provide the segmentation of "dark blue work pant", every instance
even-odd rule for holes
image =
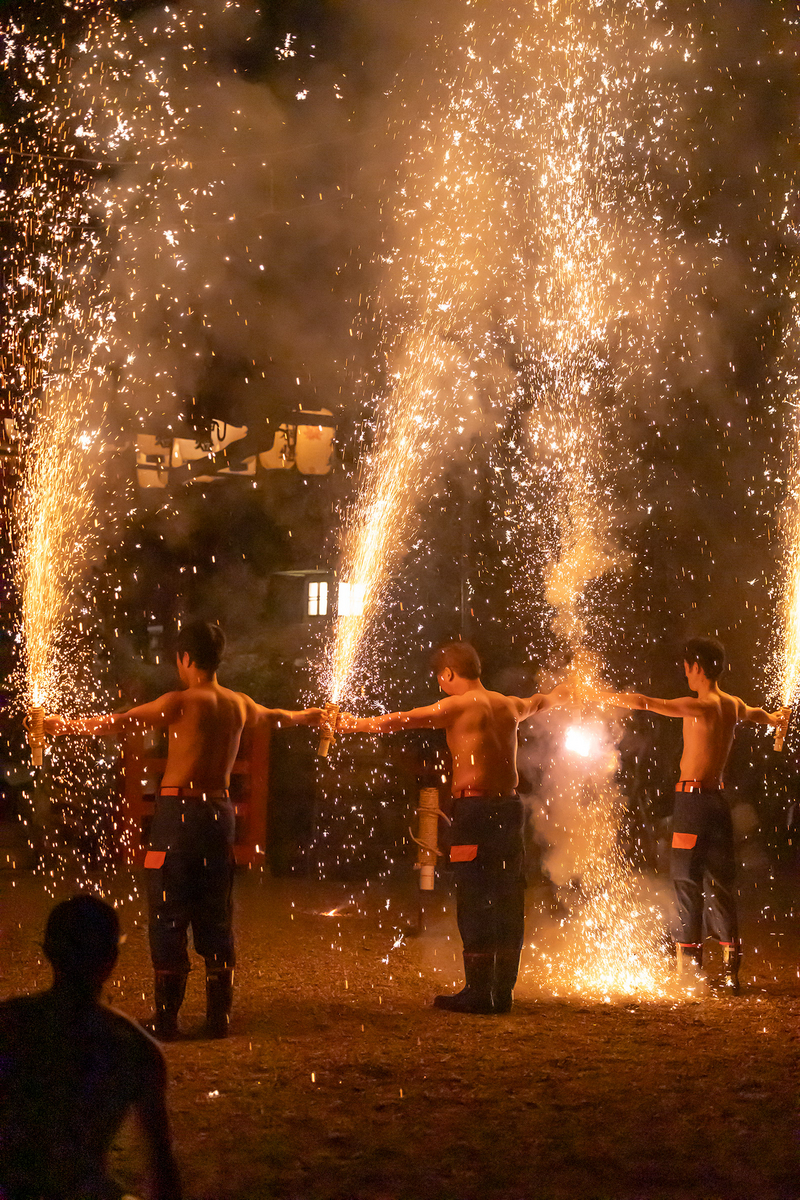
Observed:
[[[524,939],[525,891],[523,828],[524,820],[522,801],[516,796],[501,797],[463,797],[456,800],[452,828],[451,863],[456,877],[457,920],[465,955],[500,955],[507,961],[514,957],[518,963]]]
[[[159,796],[150,834],[150,849],[145,859],[149,918],[149,942],[155,971],[184,972],[190,970],[186,936],[191,925],[195,951],[206,960],[207,968],[233,969],[235,962],[232,895],[234,872],[234,851],[235,819],[233,805],[229,799]]]
[[[738,943],[738,926],[734,887],[736,869],[732,823],[729,804],[721,790],[704,789],[691,792],[676,792],[673,814],[673,834],[671,854],[671,875],[676,895],[678,924],[675,941],[685,944],[702,943],[704,906],[707,902],[709,933],[722,943]]]

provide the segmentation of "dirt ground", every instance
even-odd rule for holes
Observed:
[[[192,1036],[203,1020],[202,972],[194,971],[183,1011],[185,1039],[166,1047],[175,1146],[189,1200],[577,1200],[771,1200],[800,1200],[798,1090],[800,993],[798,933],[785,898],[760,892],[746,902],[745,933],[749,948],[742,996],[639,1003],[536,996],[523,980],[512,1015],[497,1017],[459,1016],[431,1009],[431,996],[456,979],[452,914],[440,905],[429,918],[427,937],[399,937],[415,911],[413,891],[277,881],[251,873],[237,880],[237,925],[240,956],[232,1037],[216,1044]],[[0,873],[0,995],[45,987],[49,976],[37,945],[52,899],[29,873]],[[120,875],[112,887],[128,938],[108,997],[134,1018],[148,1014],[150,977],[144,917],[133,878]],[[136,1134],[126,1130],[114,1152],[115,1171],[134,1192],[142,1189]],[[321,915],[345,904],[339,915]]]

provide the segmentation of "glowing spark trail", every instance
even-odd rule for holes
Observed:
[[[288,298],[276,306],[274,294],[285,293],[289,271],[271,267],[282,255],[269,253],[273,168],[269,153],[288,153],[287,112],[265,83],[254,84],[237,65],[263,18],[253,3],[225,0],[146,7],[68,0],[53,32],[52,6],[32,0],[29,28],[10,19],[3,28],[5,67],[18,86],[15,120],[2,130],[7,186],[0,199],[3,220],[16,236],[7,251],[4,274],[11,317],[3,350],[3,371],[21,428],[25,467],[15,516],[16,574],[22,603],[20,700],[25,708],[36,701],[68,715],[107,708],[110,700],[98,681],[97,643],[131,632],[113,625],[126,604],[103,568],[102,553],[119,530],[142,517],[132,506],[130,472],[103,470],[119,446],[119,432],[133,438],[144,426],[162,433],[182,424],[205,440],[218,413],[208,412],[200,393],[220,389],[229,403],[272,398],[270,338],[286,343]],[[69,746],[62,742],[52,748],[47,782],[70,806],[93,771],[97,745]],[[319,157],[316,148],[285,172],[289,198]],[[287,35],[278,56],[294,57],[294,35]],[[324,130],[347,132],[344,112]],[[106,799],[90,816],[105,819]],[[104,606],[94,603],[105,587]]]
[[[2,130],[8,164],[1,213],[15,235],[6,249],[5,268],[9,314],[1,368],[21,432],[22,469],[12,515],[16,582],[20,599],[20,661],[18,702],[36,719],[41,710],[71,713],[108,705],[95,663],[95,592],[86,570],[97,556],[99,516],[95,501],[105,455],[102,435],[106,398],[104,361],[114,313],[98,280],[105,247],[95,219],[91,188],[98,168],[85,158],[77,116],[67,101],[73,64],[60,33],[47,40],[40,27],[35,37],[11,19],[4,28],[4,66],[18,88],[18,120]],[[98,857],[119,854],[120,838],[107,798],[113,756],[83,748],[72,753],[53,752],[47,775],[36,782],[27,833],[48,882],[67,876],[90,888],[104,885],[85,876]],[[74,3],[71,16],[85,19],[89,35],[114,23],[94,4]],[[33,739],[34,765],[42,759]]]
[[[15,73],[30,116],[16,127],[19,147],[12,187],[4,197],[6,213],[20,233],[6,263],[12,307],[8,339],[3,349],[3,374],[15,398],[25,437],[24,473],[14,512],[25,675],[25,705],[73,709],[81,688],[81,652],[75,590],[90,556],[97,522],[93,502],[103,401],[95,395],[100,356],[107,339],[111,316],[105,296],[98,293],[89,268],[101,245],[86,202],[86,184],[94,172],[80,161],[80,146],[58,99],[70,63],[62,50],[29,42],[23,29],[13,25],[5,31],[6,68]]]
[[[594,621],[586,586],[621,566],[613,543],[614,483],[622,467],[614,413],[645,349],[663,264],[662,236],[653,232],[648,156],[655,150],[641,111],[650,113],[656,128],[665,126],[664,102],[648,79],[663,43],[649,26],[647,8],[643,4],[575,6],[553,0],[539,7],[539,41],[525,48],[535,102],[526,118],[534,180],[531,187],[530,267],[523,332],[524,383],[534,403],[525,431],[532,479],[519,492],[521,571],[523,580],[538,561],[545,572],[545,598],[554,611],[553,630],[571,651],[573,675],[580,691],[592,690],[602,679],[602,652]],[[550,958],[539,961],[550,985],[581,993],[664,995],[670,973],[663,951],[665,930],[658,906],[644,902],[642,882],[618,845],[624,803],[613,781],[617,763],[614,753],[592,755],[572,730],[573,767],[556,758],[544,778],[544,834],[569,843],[551,854],[550,875],[557,883],[580,880],[580,900],[573,908],[568,936]],[[550,523],[549,537],[541,539],[543,508]],[[562,814],[562,829],[555,830],[554,812]]]
[[[364,584],[364,615],[340,618],[330,668],[332,696],[337,702],[353,685],[365,636],[413,529],[414,508],[431,488],[435,464],[455,451],[466,434],[492,441],[516,409],[522,445],[503,449],[516,464],[516,528],[510,532],[520,558],[521,610],[544,584],[556,632],[574,656],[573,672],[591,686],[601,678],[602,653],[588,648],[586,586],[620,564],[613,542],[614,480],[621,471],[613,408],[624,401],[623,386],[647,371],[648,329],[659,295],[665,249],[653,208],[649,163],[676,114],[673,100],[657,94],[656,67],[675,50],[646,3],[547,3],[470,5],[469,18],[451,47],[441,46],[438,86],[431,89],[431,108],[415,124],[399,187],[394,246],[385,254],[385,281],[378,300],[389,383],[378,417],[376,443],[365,469],[344,555],[343,577]],[[576,917],[585,934],[552,978],[568,978],[573,988],[663,993],[665,969],[657,951],[663,931],[657,908],[644,920],[633,871],[616,845],[620,800],[613,785],[614,762],[610,754],[582,767],[581,803],[565,825],[575,844],[571,857],[589,898]]]
[[[773,686],[783,706],[795,706],[800,698],[800,422],[798,418],[800,398],[800,308],[795,304],[785,337],[786,384],[788,393],[786,406],[790,414],[789,425],[790,446],[788,470],[788,481],[782,516],[782,531],[784,547],[783,586],[779,601],[779,625],[776,635],[776,645],[772,666]],[[791,296],[797,297],[797,280]],[[776,748],[782,748],[783,739],[779,738],[780,746],[776,740]]]

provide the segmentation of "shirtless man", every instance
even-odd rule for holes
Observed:
[[[181,627],[177,647],[177,671],[185,687],[123,713],[69,720],[54,715],[45,719],[46,734],[108,734],[133,723],[169,730],[167,764],[158,795],[145,860],[149,917],[149,939],[155,977],[155,1013],[150,1027],[160,1040],[172,1040],[178,1035],[178,1013],[183,1000],[190,965],[187,949],[187,930],[191,924],[195,949],[206,961],[207,1035],[215,1039],[227,1035],[232,1002],[235,955],[232,922],[235,815],[227,788],[243,730],[265,721],[275,725],[317,725],[322,711],[316,708],[298,712],[263,708],[247,696],[221,686],[215,677],[226,644],[221,628],[198,620]]]
[[[446,698],[433,705],[367,719],[341,713],[338,729],[379,734],[405,729],[444,728],[453,763],[452,791],[455,801],[450,858],[456,877],[458,927],[462,938],[465,986],[457,995],[435,997],[434,1006],[451,1011],[471,1013],[509,1013],[524,936],[524,885],[523,806],[517,794],[517,735],[519,723],[567,699],[564,689],[522,699],[486,690],[480,680],[481,660],[471,645],[459,642],[442,647],[431,662]]]
[[[117,960],[120,932],[115,910],[93,895],[79,895],[54,907],[48,919],[42,948],[53,969],[53,984],[46,992],[7,999],[0,1006],[0,1195],[6,1200],[117,1200],[125,1190],[107,1175],[106,1159],[114,1138],[129,1113],[136,1117],[148,1152],[151,1200],[180,1200],[181,1188],[171,1146],[165,1097],[167,1069],[157,1044],[135,1023],[101,1002],[102,989]]]
[[[673,813],[671,873],[677,901],[678,931],[676,939],[679,973],[692,963],[698,969],[702,964],[704,886],[710,898],[710,928],[723,950],[723,982],[734,994],[739,992],[738,970],[740,958],[736,904],[734,898],[735,857],[730,809],[723,794],[723,777],[737,724],[785,726],[790,710],[784,707],[773,714],[747,705],[739,698],[723,692],[717,682],[725,667],[725,649],[716,639],[695,637],[685,644],[684,668],[690,690],[697,695],[671,699],[657,699],[634,693],[607,693],[603,700],[617,707],[649,711],[683,720],[683,751]]]

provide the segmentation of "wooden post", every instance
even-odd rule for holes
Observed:
[[[423,787],[419,792],[418,823],[418,836],[415,840],[418,846],[418,854],[416,866],[420,871],[419,884],[421,891],[433,891],[436,859],[440,854],[438,846],[439,798],[438,787]]]

